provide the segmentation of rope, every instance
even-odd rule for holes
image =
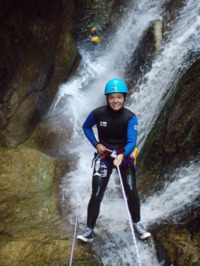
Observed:
[[[121,186],[124,199],[125,203],[128,216],[131,229],[132,237],[133,237],[133,241],[135,246],[136,254],[138,262],[138,265],[140,266],[142,265],[141,262],[138,250],[138,248],[137,244],[134,230],[131,216],[129,210],[126,196],[122,180],[121,173],[119,167],[119,165],[117,165],[117,169],[120,181]],[[112,152],[112,156],[116,158],[117,156],[115,149],[114,151],[113,151],[106,148],[107,151]]]
[[[77,224],[78,218],[77,220],[78,216],[78,200],[76,204],[75,220],[75,228],[74,233],[72,246],[70,260],[69,266],[73,265],[72,264],[73,254],[75,242],[77,228]]]
[[[139,266],[141,266],[141,262],[138,250],[135,234],[132,221],[128,206],[127,200],[124,188],[122,181],[122,179],[119,167],[117,164],[117,169],[119,176],[122,190],[123,194],[123,195],[125,202],[126,207],[128,216],[131,229],[131,231],[135,247],[137,257]]]

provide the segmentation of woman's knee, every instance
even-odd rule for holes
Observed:
[[[91,199],[91,200],[94,204],[101,203],[102,199],[103,199],[104,193],[100,193],[98,190],[97,192],[92,194]]]

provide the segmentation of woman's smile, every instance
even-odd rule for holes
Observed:
[[[122,93],[112,93],[114,94],[109,94],[107,100],[108,98],[108,103],[111,108],[115,111],[117,111],[121,109],[124,105],[125,97],[124,99],[124,94]]]

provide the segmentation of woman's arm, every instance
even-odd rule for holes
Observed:
[[[93,116],[92,112],[91,112],[85,121],[83,125],[83,130],[86,136],[93,146],[96,148],[96,147],[98,143],[95,138],[94,133],[92,129],[92,128],[96,123],[96,122]]]
[[[132,153],[136,146],[138,130],[138,120],[136,116],[133,116],[130,120],[129,118],[127,129],[127,143],[125,147],[124,157],[130,155]]]

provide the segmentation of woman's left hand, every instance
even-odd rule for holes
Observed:
[[[117,165],[120,166],[123,160],[124,156],[123,154],[119,154],[113,162],[113,163],[116,167]]]

